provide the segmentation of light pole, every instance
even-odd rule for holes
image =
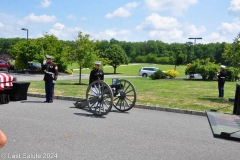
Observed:
[[[195,38],[190,37],[189,39],[194,39],[194,59],[195,57],[195,50],[196,40],[198,39],[202,39],[202,37],[193,37]]]
[[[28,29],[27,28],[23,28],[20,30],[27,31],[27,54],[28,52]],[[26,70],[28,70],[28,66],[27,55],[26,56],[26,60],[25,58],[26,62],[25,61],[26,64]]]
[[[199,39],[203,39],[200,37],[196,38],[188,38],[190,39],[194,39],[194,46],[196,44],[196,40]]]

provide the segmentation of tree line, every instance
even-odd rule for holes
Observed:
[[[97,41],[98,45],[98,49],[103,52],[107,49],[114,44],[121,46],[125,52],[129,59],[129,63],[140,62],[170,64],[174,63],[177,53],[181,53],[186,55],[186,59],[185,63],[189,63],[194,60],[198,58],[199,59],[203,59],[210,58],[211,61],[215,61],[217,63],[226,63],[224,58],[223,60],[222,55],[224,53],[224,49],[227,43],[224,42],[222,43],[196,44],[195,47],[192,42],[182,43],[171,43],[171,44],[160,41],[149,40],[144,42],[133,42],[119,41],[115,39],[111,39],[110,41],[105,40]],[[0,38],[0,54],[11,54],[10,50],[13,45],[21,41],[22,41],[22,44],[26,43],[26,39],[22,38]],[[75,41],[66,41],[58,40],[72,48],[75,46]],[[29,41],[33,41],[35,39],[29,39]],[[149,58],[154,55],[156,57]],[[37,39],[45,40],[41,38]],[[154,62],[152,61],[154,58]]]
[[[20,62],[19,66],[23,67],[23,61],[36,61],[42,63],[45,55],[53,55],[61,70],[65,70],[69,63],[80,62],[79,65],[86,68],[86,61],[90,62],[89,55],[93,59],[102,59],[104,63],[110,63],[114,67],[115,73],[117,68],[120,64],[135,63],[148,63],[171,64],[179,65],[180,64],[187,64],[197,59],[204,59],[209,58],[210,61],[219,64],[223,64],[227,65],[231,64],[232,57],[230,56],[233,48],[238,51],[237,47],[238,41],[231,44],[224,42],[220,43],[198,44],[194,45],[192,42],[182,43],[167,43],[157,40],[150,40],[143,42],[133,42],[119,41],[115,39],[96,41],[91,40],[90,35],[85,35],[79,31],[77,40],[67,41],[59,40],[55,35],[44,34],[43,37],[34,39],[29,39],[27,44],[27,40],[23,38],[0,38],[0,54],[8,54]],[[119,53],[113,56],[113,52]],[[239,61],[238,58],[233,61]],[[88,54],[94,52],[96,54]]]

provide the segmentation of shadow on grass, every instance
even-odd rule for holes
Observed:
[[[56,83],[59,85],[63,85],[74,86],[72,85],[81,86],[87,86],[89,84],[81,83],[82,84],[76,83],[69,83],[60,82]]]
[[[104,75],[115,75],[122,74],[124,73],[104,73]]]
[[[183,80],[188,81],[196,81],[207,82],[211,82],[215,81],[216,83],[217,86],[217,80],[211,80],[205,79],[207,80],[199,79],[189,79],[183,78]]]
[[[233,103],[228,101],[228,100],[221,98],[210,96],[205,96],[207,97],[202,97],[197,99],[207,101],[218,103],[232,104]]]

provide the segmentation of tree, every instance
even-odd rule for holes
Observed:
[[[34,56],[39,53],[40,48],[41,47],[36,44],[36,39],[29,39],[28,41],[28,45],[26,45],[26,41],[24,40],[18,41],[16,44],[12,45],[10,49],[8,49],[8,51],[16,60],[21,61],[21,65],[18,66],[20,66],[19,69],[26,69],[27,65],[26,67],[28,61],[32,61],[34,60]],[[22,65],[25,64],[25,67]],[[18,59],[17,57],[18,55]]]
[[[224,52],[223,56],[226,60],[227,61],[231,63],[231,65],[232,65],[237,68],[240,68],[240,32],[237,37],[234,40],[233,44],[227,44],[226,43]]]
[[[59,71],[63,71],[64,72],[66,70],[69,63],[68,56],[70,51],[71,51],[70,47],[66,45],[55,36],[45,33],[42,38],[38,38],[37,41],[39,48],[37,53],[35,53],[34,58],[36,60],[40,63],[42,63],[45,58],[45,55],[49,55],[53,56],[53,59],[55,63],[57,63]]]
[[[44,59],[46,55],[50,55],[54,57],[53,58],[54,62],[58,64],[59,71],[65,71],[69,62],[66,57],[67,53],[70,51],[70,47],[66,45],[55,36],[54,35],[44,34],[43,37],[36,39],[29,39],[28,42],[28,46],[26,45],[26,41],[24,40],[19,41],[15,44],[11,46],[11,48],[7,51],[16,59],[17,55],[18,57],[19,55],[18,60],[21,60],[34,61],[42,64]],[[21,68],[23,67],[21,64]],[[24,63],[27,64],[27,62]]]
[[[157,62],[157,55],[152,53],[149,53],[146,57],[146,62],[152,64]]]
[[[176,70],[176,66],[178,66],[186,62],[187,56],[186,55],[182,53],[178,53],[176,56],[175,61],[175,65],[174,70]]]
[[[128,58],[125,52],[119,45],[115,44],[111,45],[105,52],[103,58],[107,58],[111,61],[110,65],[114,68],[114,75],[116,72],[116,68],[120,66],[122,64],[128,64]]]
[[[85,36],[80,30],[78,33],[78,36],[75,42],[75,48],[72,52],[71,51],[69,56],[71,58],[69,59],[72,63],[75,62],[78,64],[79,68],[79,84],[81,84],[81,74],[82,68],[87,67],[85,68],[90,68],[92,67],[95,60],[97,60],[97,57],[95,49],[95,45],[93,41],[91,39],[90,41],[90,36],[89,34],[85,34]]]

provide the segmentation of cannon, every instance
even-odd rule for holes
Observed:
[[[102,81],[95,81],[89,85],[86,91],[86,99],[81,100],[74,103],[74,106],[78,108],[83,108],[88,107],[89,111],[96,115],[100,116],[108,114],[111,110],[113,106],[119,111],[122,112],[128,111],[133,108],[136,102],[136,92],[135,88],[132,83],[127,80],[123,80],[113,79],[113,81],[112,85],[108,85],[106,82]]]

